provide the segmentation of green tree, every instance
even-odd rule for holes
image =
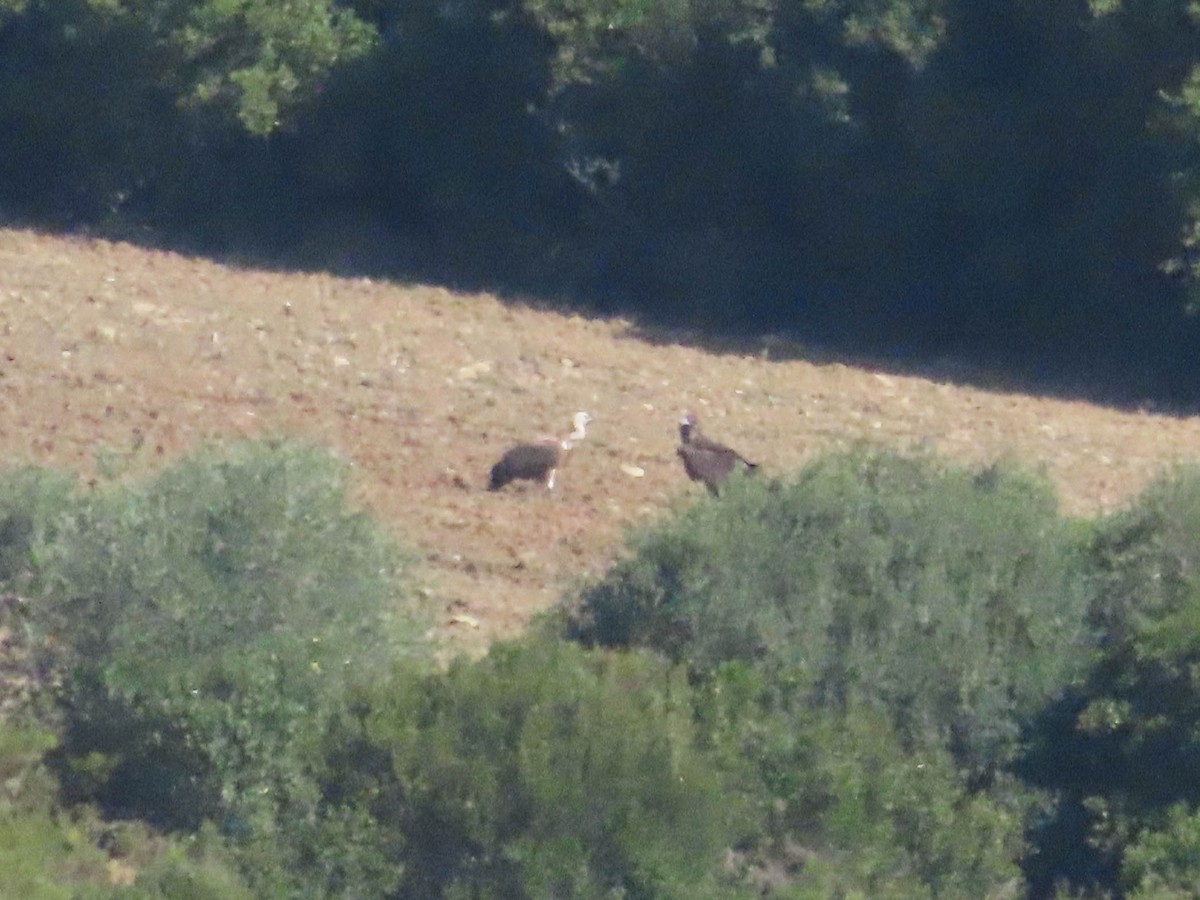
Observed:
[[[182,2],[178,0],[35,0],[14,4],[0,5],[0,152],[7,162],[0,176],[0,198],[20,210],[61,219],[91,221],[135,213],[168,224],[207,223],[211,232],[230,225],[234,212],[248,218],[255,209],[265,222],[278,218],[287,205],[280,202],[279,165],[263,138],[288,126],[299,108],[315,96],[335,66],[365,54],[375,42],[375,31],[333,0]]]
[[[110,815],[141,818],[161,827],[193,831],[213,821],[227,838],[245,875],[259,892],[290,890],[297,896],[324,896],[338,885],[377,895],[396,874],[346,863],[373,846],[365,818],[327,803],[320,783],[322,727],[342,708],[350,684],[375,677],[399,656],[424,657],[424,623],[403,588],[406,560],[367,515],[346,508],[346,470],[335,457],[305,445],[267,442],[199,456],[166,470],[146,486],[118,486],[64,499],[58,482],[18,472],[0,491],[0,518],[8,576],[32,598],[30,625],[64,674],[59,703],[66,733],[55,762],[69,800],[97,802]]]
[[[1036,709],[1082,666],[1090,645],[1085,623],[1087,592],[1051,490],[1043,483],[1002,467],[975,472],[938,465],[936,461],[867,450],[818,460],[789,481],[772,484],[748,479],[719,502],[695,504],[675,521],[635,538],[634,555],[586,590],[570,616],[568,634],[589,643],[656,647],[702,674],[729,660],[758,660],[800,677],[811,703],[834,710],[860,705],[885,711],[909,745],[948,748],[964,767],[989,771],[1012,753],[1021,716]]]
[[[404,877],[394,896],[527,898],[548,897],[740,897],[737,886],[718,877],[722,851],[756,829],[753,821],[723,789],[721,776],[696,748],[689,689],[682,670],[648,654],[589,652],[558,641],[527,641],[514,645],[497,645],[481,662],[456,661],[447,673],[418,677],[404,671],[359,695],[360,740],[336,740],[345,767],[339,783],[355,785],[402,854]]]
[[[301,120],[296,133],[280,139],[300,191],[322,215],[332,201],[357,210],[368,209],[395,226],[434,229],[470,247],[470,256],[495,260],[489,249],[497,246],[526,257],[547,242],[543,229],[571,219],[581,192],[568,179],[556,160],[557,137],[541,113],[549,86],[554,44],[515,0],[469,0],[450,8],[431,0],[385,4],[374,13],[386,30],[375,51],[363,58],[340,65]]]
[[[154,43],[148,29],[142,24],[79,0],[44,3],[33,0],[17,14],[0,15],[0,152],[7,162],[0,172],[0,193],[6,202],[37,212],[92,219],[109,215],[122,207],[154,164],[172,129],[173,98],[159,80],[170,64],[170,56]]]
[[[1021,725],[1085,670],[1093,646],[1087,621],[1090,585],[1073,526],[1058,516],[1054,494],[1045,483],[1001,465],[974,472],[925,459],[866,449],[818,460],[789,480],[735,479],[720,499],[696,503],[632,540],[632,554],[560,611],[566,634],[587,644],[651,647],[687,665],[696,685],[702,740],[765,820],[768,839],[748,844],[745,860],[750,871],[796,868],[789,885],[801,896],[896,890],[899,896],[982,896],[1018,885],[1023,822],[1036,798],[1007,771],[1018,751]]]
[[[182,101],[232,111],[252,134],[268,134],[280,126],[297,104],[310,99],[334,66],[364,54],[374,44],[376,33],[342,4],[327,0],[291,0],[281,3],[241,0],[197,4],[186,0],[158,0],[147,9],[141,3],[132,9],[154,21],[178,52],[181,60],[179,95]]]
[[[1022,850],[1021,811],[995,784],[988,791],[963,791],[962,774],[947,751],[936,747],[913,748],[880,711],[862,705],[841,712],[813,707],[805,698],[804,679],[795,673],[740,662],[726,664],[697,688],[695,705],[701,745],[727,775],[729,788],[760,814],[764,829],[756,841],[747,841],[736,855],[747,878],[786,897],[877,896],[904,897],[980,897],[1002,892],[1021,881],[1015,862]]]
[[[1054,790],[1059,800],[1034,831],[1035,852],[1026,862],[1036,896],[1047,896],[1060,879],[1087,889],[1116,892],[1174,885],[1196,872],[1180,864],[1190,847],[1191,816],[1200,801],[1200,744],[1196,739],[1200,708],[1195,678],[1200,665],[1200,586],[1193,562],[1200,547],[1200,471],[1188,467],[1150,486],[1131,508],[1100,522],[1088,545],[1095,593],[1091,613],[1099,629],[1099,653],[1087,676],[1046,709],[1030,729],[1018,771],[1033,784]]]
[[[1121,881],[1131,900],[1152,900],[1156,898],[1181,900],[1195,896],[1196,886],[1200,881],[1200,816],[1183,803],[1170,807],[1162,829],[1148,829],[1125,849]]]
[[[311,98],[334,65],[364,54],[373,44],[376,36],[373,28],[359,20],[345,5],[328,0],[287,0],[281,3],[258,0],[210,0],[201,4],[184,0],[150,0],[144,3],[127,0],[89,0],[90,7],[115,19],[131,21],[146,30],[151,41],[169,48],[171,67],[158,73],[179,103],[235,116],[253,134],[268,134],[280,126],[297,104]]]

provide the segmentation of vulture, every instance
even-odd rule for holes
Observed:
[[[718,494],[720,487],[735,469],[751,472],[758,468],[757,464],[751,463],[734,450],[704,436],[698,429],[696,417],[688,412],[680,420],[680,444],[676,454],[681,458],[686,472],[691,480],[702,482],[714,496]]]
[[[574,430],[566,439],[544,438],[534,442],[519,444],[507,450],[491,470],[489,487],[491,491],[499,490],[512,481],[521,479],[545,482],[547,489],[553,490],[557,469],[564,460],[564,454],[572,449],[575,443],[586,438],[586,427],[593,420],[589,413],[580,410],[573,418]]]

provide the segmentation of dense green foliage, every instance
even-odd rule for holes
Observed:
[[[702,713],[725,760],[753,759],[774,816],[773,839],[799,841],[819,860],[831,849],[839,864],[806,867],[807,878],[833,872],[821,890],[876,890],[908,880],[911,895],[981,896],[1018,876],[1012,866],[1021,852],[1020,819],[1033,798],[1007,774],[1022,723],[1084,668],[1091,645],[1086,622],[1088,599],[1081,557],[1046,485],[1001,467],[974,473],[924,460],[866,451],[819,461],[783,484],[744,479],[719,502],[699,504],[634,542],[635,554],[586,591],[567,615],[567,635],[590,644],[653,647],[687,665],[715,706]]]
[[[1185,469],[1152,486],[1129,509],[1089,524],[1060,520],[1046,486],[1000,467],[972,474],[919,459],[865,453],[820,460],[791,480],[772,485],[745,479],[718,502],[702,502],[633,541],[634,552],[559,615],[568,635],[588,643],[656,648],[689,667],[702,698],[696,709],[708,747],[731,772],[739,759],[755,761],[739,783],[765,812],[766,835],[806,847],[806,863],[792,883],[825,895],[903,883],[906,895],[982,896],[1015,880],[1009,864],[1021,858],[1030,897],[1050,897],[1063,888],[1096,896],[1194,896],[1200,704],[1194,683],[1200,652],[1196,572],[1200,523],[1200,471]]]
[[[86,490],[53,473],[17,469],[0,481],[0,882],[34,898],[432,897],[791,897],[1194,896],[1200,813],[1198,746],[1200,470],[1183,469],[1152,486],[1126,510],[1088,523],[1062,519],[1047,484],[1005,465],[975,471],[869,449],[822,459],[785,480],[735,479],[722,496],[694,503],[633,538],[630,555],[546,619],[546,628],[477,660],[432,667],[399,554],[371,520],[345,507],[345,472],[334,458],[303,445],[267,442],[200,454],[139,484],[102,482]]]
[[[1021,852],[1021,802],[1009,785],[992,784],[989,791],[965,790],[964,777],[948,752],[936,746],[914,748],[879,712],[860,706],[838,712],[813,706],[805,697],[799,679],[789,680],[765,666],[739,662],[726,664],[696,687],[696,712],[703,746],[730,780],[742,801],[759,813],[759,831],[745,842],[738,855],[746,879],[787,897],[887,896],[900,897],[979,897],[1021,880],[1015,862]]]
[[[723,793],[721,779],[695,745],[690,693],[682,671],[651,655],[587,653],[572,645],[549,641],[497,647],[480,663],[456,663],[447,674],[417,679],[402,671],[364,696],[363,744],[348,763],[362,773],[381,828],[395,830],[408,862],[397,897],[731,897],[736,890],[715,880],[723,851],[752,829],[752,819]],[[379,773],[377,759],[390,760],[390,767]]]
[[[229,249],[253,231],[258,245],[296,247],[295,237],[336,210],[423,241],[414,257],[454,280],[478,279],[659,319],[761,330],[782,328],[897,352],[1000,353],[1027,366],[1104,360],[1114,388],[1135,396],[1165,390],[1194,400],[1192,369],[1198,325],[1183,313],[1199,297],[1200,14],[1192,0],[999,0],[826,0],[788,4],[772,0],[416,0],[237,0],[6,0],[0,17],[0,206],[68,221],[134,216]],[[351,267],[386,263],[351,248],[321,261]]]
[[[1052,814],[1039,825],[1038,839],[1046,850],[1031,862],[1030,875],[1035,889],[1046,891],[1061,878],[1089,888],[1111,888],[1115,882],[1144,896],[1177,896],[1185,884],[1193,890],[1200,872],[1195,854],[1200,775],[1200,696],[1196,676],[1200,662],[1200,585],[1194,563],[1200,544],[1200,469],[1183,470],[1149,488],[1133,508],[1102,523],[1088,548],[1097,586],[1092,615],[1101,629],[1101,652],[1088,677],[1053,705],[1031,726],[1028,749],[1019,769],[1028,780],[1056,790],[1059,799]]]
[[[703,673],[728,660],[756,661],[797,681],[797,692],[821,707],[838,710],[860,705],[885,713],[907,745],[952,749],[961,765],[988,771],[1009,757],[1020,720],[1081,667],[1088,643],[1084,620],[1087,595],[1050,487],[999,467],[978,473],[940,467],[936,462],[869,451],[820,461],[782,485],[746,479],[723,503],[695,505],[668,527],[643,535],[634,555],[585,592],[570,632],[590,644],[655,647]]]
[[[264,444],[180,463],[143,488],[119,486],[72,496],[60,480],[29,472],[15,473],[0,490],[7,583],[30,597],[31,623],[64,681],[58,693],[65,740],[55,759],[68,799],[97,802],[108,814],[141,817],[161,827],[196,830],[207,820],[218,824],[261,893],[312,885],[319,897],[326,872],[325,828],[352,828],[340,811],[326,809],[319,780],[323,724],[341,709],[349,685],[378,676],[395,658],[424,653],[422,624],[396,581],[403,561],[371,519],[345,509],[345,472],[337,459],[302,445]]]
[[[40,900],[105,900],[118,897],[133,900],[248,900],[253,896],[226,861],[217,842],[200,838],[183,843],[165,841],[137,823],[104,823],[89,810],[76,806],[68,818],[55,813],[56,781],[43,763],[43,754],[57,743],[53,735],[28,725],[0,721],[0,874],[6,894]]]

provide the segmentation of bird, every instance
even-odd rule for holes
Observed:
[[[534,442],[518,444],[508,449],[491,469],[489,490],[496,491],[515,480],[545,481],[547,490],[554,490],[557,470],[564,460],[564,454],[571,450],[575,443],[585,438],[587,425],[594,420],[587,411],[580,411],[573,416],[574,431],[565,439],[543,438]]]
[[[718,495],[721,486],[735,469],[751,473],[759,466],[747,460],[736,451],[704,436],[699,430],[696,417],[686,412],[679,421],[680,443],[676,453],[681,459],[688,477],[693,481],[703,482],[711,494]]]

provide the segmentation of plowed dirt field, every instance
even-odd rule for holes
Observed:
[[[601,572],[619,552],[626,529],[704,491],[686,481],[675,455],[679,412],[695,411],[705,431],[776,473],[799,467],[814,454],[866,440],[902,449],[920,447],[976,464],[1010,457],[1053,478],[1065,512],[1087,515],[1119,505],[1172,462],[1200,457],[1200,419],[1127,411],[849,365],[770,342],[736,352],[714,353],[677,343],[643,341],[628,322],[563,315],[436,287],[308,273],[243,269],[135,245],[0,229],[0,450],[8,464],[36,463],[96,477],[98,453],[134,476],[162,467],[203,442],[266,434],[301,436],[333,447],[355,467],[356,496],[425,561],[420,574],[441,635],[462,651],[476,652],[494,638],[514,634],[580,577]],[[588,439],[573,452],[552,495],[531,484],[486,492],[488,468],[510,443],[547,433],[564,435],[579,408],[595,416]]]

